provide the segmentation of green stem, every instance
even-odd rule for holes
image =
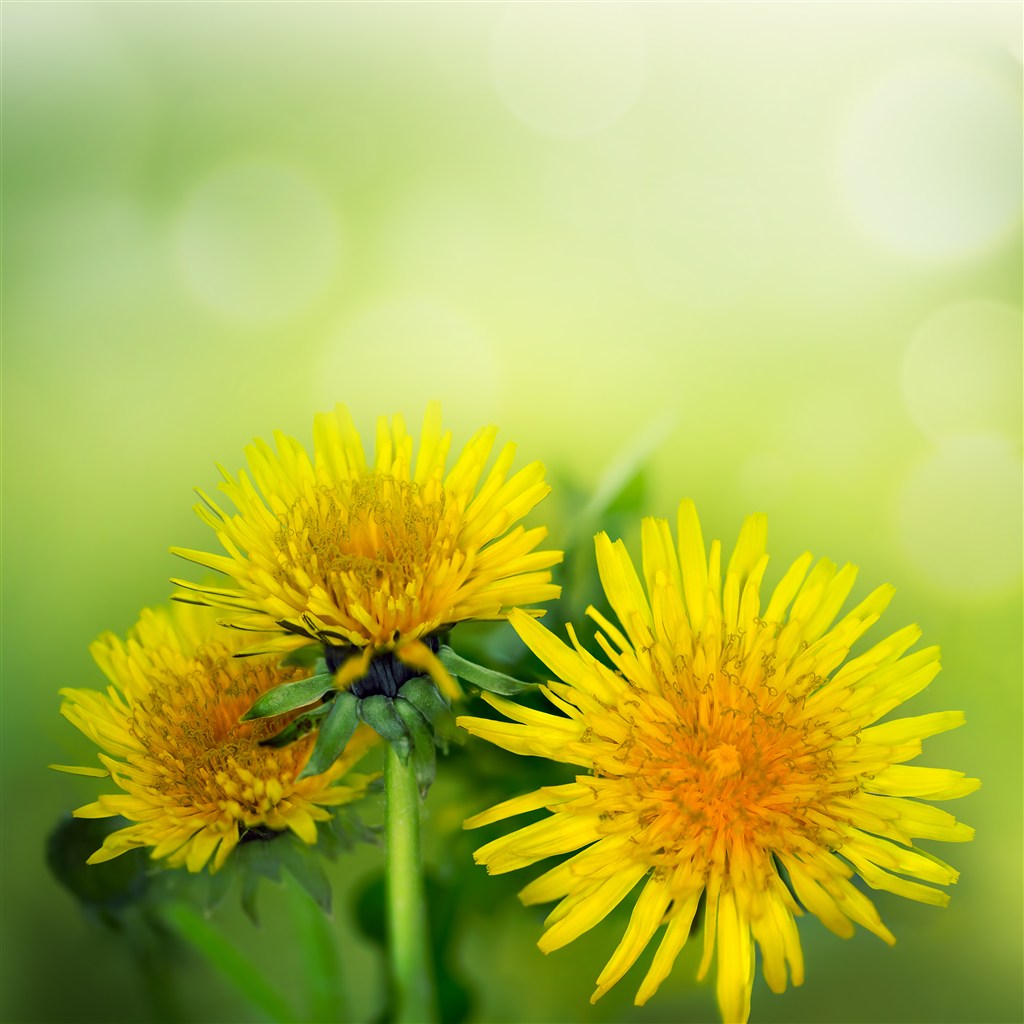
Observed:
[[[388,940],[394,1017],[395,1024],[431,1024],[437,1020],[436,1005],[427,926],[426,906],[420,848],[420,797],[412,763],[404,764],[393,746],[389,744],[386,769],[386,856]]]

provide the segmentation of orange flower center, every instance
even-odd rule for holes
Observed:
[[[848,795],[858,787],[854,780],[837,778],[832,738],[804,714],[803,702],[771,686],[771,672],[754,679],[720,668],[697,681],[685,671],[663,688],[673,714],[644,701],[630,707],[631,733],[606,767],[595,761],[595,772],[610,784],[612,802],[636,812],[639,830],[633,838],[654,865],[717,861],[724,868],[743,846],[743,858],[768,856],[763,850],[784,851],[812,842],[817,846],[831,846],[837,838],[827,827],[829,801],[838,794]]]

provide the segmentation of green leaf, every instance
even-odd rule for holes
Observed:
[[[282,994],[267,982],[265,975],[237,951],[231,943],[194,909],[184,904],[179,903],[166,906],[163,912],[164,918],[183,939],[192,946],[254,1005],[273,1021],[281,1023],[298,1021],[298,1017]]]
[[[424,717],[415,706],[405,699],[397,698],[392,704],[405,725],[412,742],[412,762],[421,799],[425,797],[436,775],[436,754],[434,737]]]
[[[279,663],[280,667],[301,667],[309,670],[312,675],[323,674],[327,672],[323,645],[318,643],[312,643],[297,648],[288,653]]]
[[[344,749],[352,735],[358,722],[357,710],[359,701],[351,692],[338,693],[331,702],[330,710],[320,726],[315,746],[306,765],[300,773],[298,779],[320,774],[331,766]]]
[[[332,892],[329,879],[321,864],[319,850],[289,842],[278,847],[276,851],[283,866],[316,903],[325,914],[330,914],[332,902]]]
[[[330,712],[337,698],[326,703],[319,705],[295,718],[292,722],[277,734],[260,742],[260,745],[276,748],[286,746],[300,739],[312,730],[321,718]]]
[[[447,741],[462,742],[467,734],[456,726],[454,715],[432,680],[424,677],[415,677],[402,685],[397,695],[412,704],[432,727],[436,741],[447,752]]]
[[[281,684],[262,695],[242,717],[242,721],[276,716],[313,703],[333,688],[333,675],[326,673],[302,680]]]
[[[531,684],[516,679],[503,673],[491,670],[462,658],[449,647],[441,646],[438,651],[438,658],[449,672],[470,683],[490,692],[506,696],[515,695],[533,687]]]
[[[103,819],[74,818],[66,813],[48,837],[46,847],[47,864],[54,877],[74,895],[85,908],[98,912],[103,920],[113,923],[117,914],[145,898],[152,875],[150,860],[143,849],[131,850],[112,860],[90,865],[86,863],[87,858],[100,847],[110,833],[126,824],[123,818]]]
[[[393,700],[383,695],[378,694],[362,699],[359,703],[359,716],[394,748],[403,762],[407,762],[411,748],[411,742],[405,723],[395,709]]]

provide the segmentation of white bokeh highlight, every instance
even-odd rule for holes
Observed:
[[[839,182],[849,212],[860,229],[872,239],[903,256],[932,260],[965,259],[1002,241],[1019,223],[1021,210],[1022,116],[1019,90],[990,67],[973,64],[967,58],[930,61],[904,67],[878,80],[859,100],[845,126],[839,145]]]
[[[329,199],[300,171],[284,163],[252,160],[217,169],[195,187],[186,200],[177,225],[175,252],[184,283],[195,297],[229,319],[253,323],[276,323],[302,312],[322,294],[335,273],[339,252],[338,217]]]
[[[1019,308],[993,301],[975,300],[948,305],[931,316],[917,329],[904,354],[901,384],[905,405],[914,423],[928,437],[940,439],[958,435],[989,432],[1017,436],[1022,421],[1021,388],[1024,339],[1024,322]]]
[[[491,51],[491,68],[494,87],[507,108],[526,125],[543,135],[570,138],[592,136],[612,126],[628,112],[642,92],[646,77],[648,52],[646,35],[634,12],[626,5],[542,3],[511,4],[494,27]]]
[[[949,439],[914,468],[906,478],[896,506],[896,530],[903,550],[922,581],[964,599],[997,596],[1019,583],[1022,572],[1022,536],[1021,497],[1024,486],[1024,466],[1018,446],[1000,436],[978,435]]]

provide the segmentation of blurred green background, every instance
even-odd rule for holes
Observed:
[[[963,871],[945,912],[881,893],[877,905],[900,941],[893,951],[863,933],[846,944],[805,920],[807,984],[778,998],[756,981],[755,1021],[1018,1021],[1022,1019],[1021,290],[1021,5],[996,3],[813,5],[22,3],[2,4],[4,340],[3,807],[3,1020],[12,1021],[260,1020],[259,1012],[196,957],[184,953],[144,971],[130,940],[87,917],[44,867],[44,839],[63,812],[92,798],[94,783],[46,772],[47,762],[82,762],[90,747],[57,713],[59,685],[101,685],[86,646],[102,629],[126,630],[142,605],[165,600],[178,565],[166,547],[212,542],[190,511],[193,485],[215,485],[214,461],[239,469],[243,444],[280,428],[308,441],[312,414],[343,399],[366,431],[377,414],[401,411],[416,424],[429,397],[441,398],[457,444],[490,420],[520,444],[520,460],[544,459],[558,488],[543,511],[557,543],[594,528],[580,501],[646,461],[621,526],[635,541],[638,512],[669,515],[684,494],[696,498],[708,533],[731,543],[747,511],[770,513],[773,581],[802,549],[863,566],[857,595],[886,580],[899,587],[886,627],[917,621],[944,650],[944,673],[908,710],[966,709],[968,727],[930,741],[923,761],[983,777],[983,789],[950,809],[978,828],[975,843],[936,851]],[[459,911],[448,946],[473,1021],[705,1020],[715,1017],[712,987],[694,984],[691,949],[651,1005],[632,1008],[640,966],[597,1007],[588,1006],[591,984],[625,927],[621,913],[547,959],[534,948],[543,914],[512,897],[531,875],[488,880],[468,856],[483,836],[461,836],[460,816],[545,777],[544,769],[471,744],[446,765],[428,803],[428,859]],[[384,1005],[376,946],[357,929],[353,900],[371,881],[380,855],[367,847],[331,865],[352,1020],[371,1020]],[[261,929],[228,907],[212,923],[284,988],[301,987],[287,890],[268,889]]]

